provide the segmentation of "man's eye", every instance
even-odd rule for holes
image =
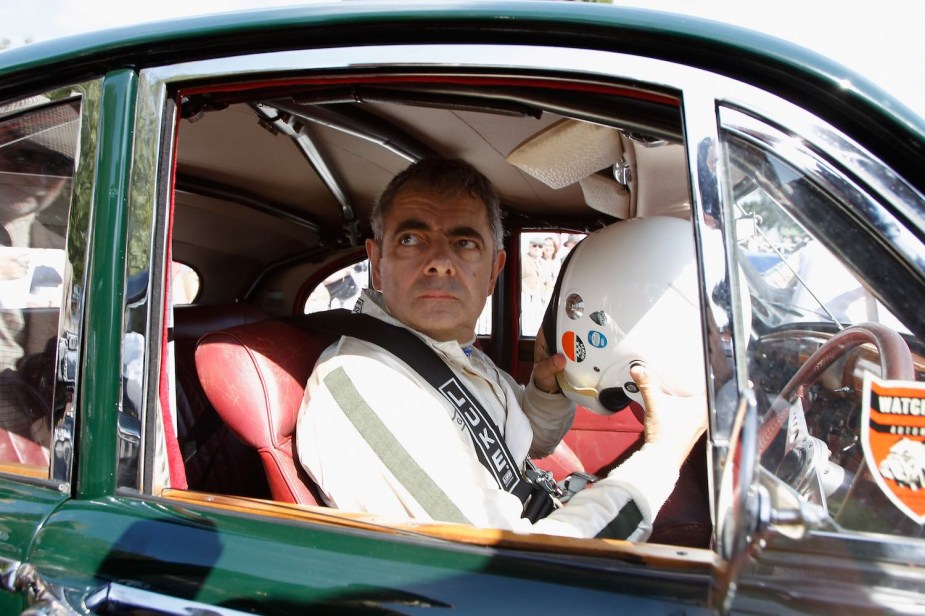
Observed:
[[[403,246],[411,246],[416,245],[420,243],[419,237],[409,234],[399,236],[399,244]]]
[[[460,248],[467,249],[477,249],[479,244],[475,240],[469,239],[460,239],[457,243]]]

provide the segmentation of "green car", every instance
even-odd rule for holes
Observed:
[[[864,79],[817,55],[765,36],[697,19],[596,4],[470,2],[397,6],[351,2],[192,18],[34,44],[0,53],[0,613],[50,614],[546,613],[920,613],[925,605],[925,122]],[[478,323],[478,344],[520,383],[529,379],[535,341],[548,307],[564,301],[553,286],[566,254],[588,234],[638,218],[665,216],[686,221],[697,252],[699,326],[687,329],[696,344],[676,340],[678,356],[698,348],[710,420],[646,542],[534,535],[431,520],[397,519],[331,507],[298,462],[292,435],[307,378],[331,335],[292,327],[294,315],[352,306],[369,279],[365,248],[371,206],[390,179],[412,162],[432,155],[465,158],[493,182],[503,201],[507,263]],[[589,401],[554,454],[535,463],[560,481],[574,472],[603,475],[643,444],[639,404],[598,415]],[[678,247],[654,244],[598,264],[600,284],[646,268]],[[607,342],[594,331],[578,345],[590,353]]]

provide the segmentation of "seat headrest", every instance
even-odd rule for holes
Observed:
[[[197,340],[206,333],[267,319],[268,315],[259,308],[253,305],[244,303],[232,304],[194,305],[175,306],[174,311],[174,340]]]

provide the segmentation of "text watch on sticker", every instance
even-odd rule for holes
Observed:
[[[925,445],[925,382],[883,380],[865,373],[862,401],[861,439],[866,462],[879,487],[900,510],[920,524],[925,523]]]

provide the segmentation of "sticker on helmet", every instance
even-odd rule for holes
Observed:
[[[607,346],[607,338],[604,334],[600,332],[595,330],[591,330],[588,334],[588,342],[594,347],[601,349]]]
[[[580,337],[576,336],[575,332],[571,331],[566,331],[562,337],[562,342],[561,346],[565,354],[571,361],[578,362],[584,361],[586,354],[585,346]]]
[[[890,500],[905,514],[920,524],[925,523],[925,477],[925,383],[882,380],[866,372],[863,386],[861,432],[862,446],[867,464],[878,485]]]
[[[606,326],[609,321],[608,315],[603,311],[596,311],[590,315],[591,320],[597,325],[602,327]]]

